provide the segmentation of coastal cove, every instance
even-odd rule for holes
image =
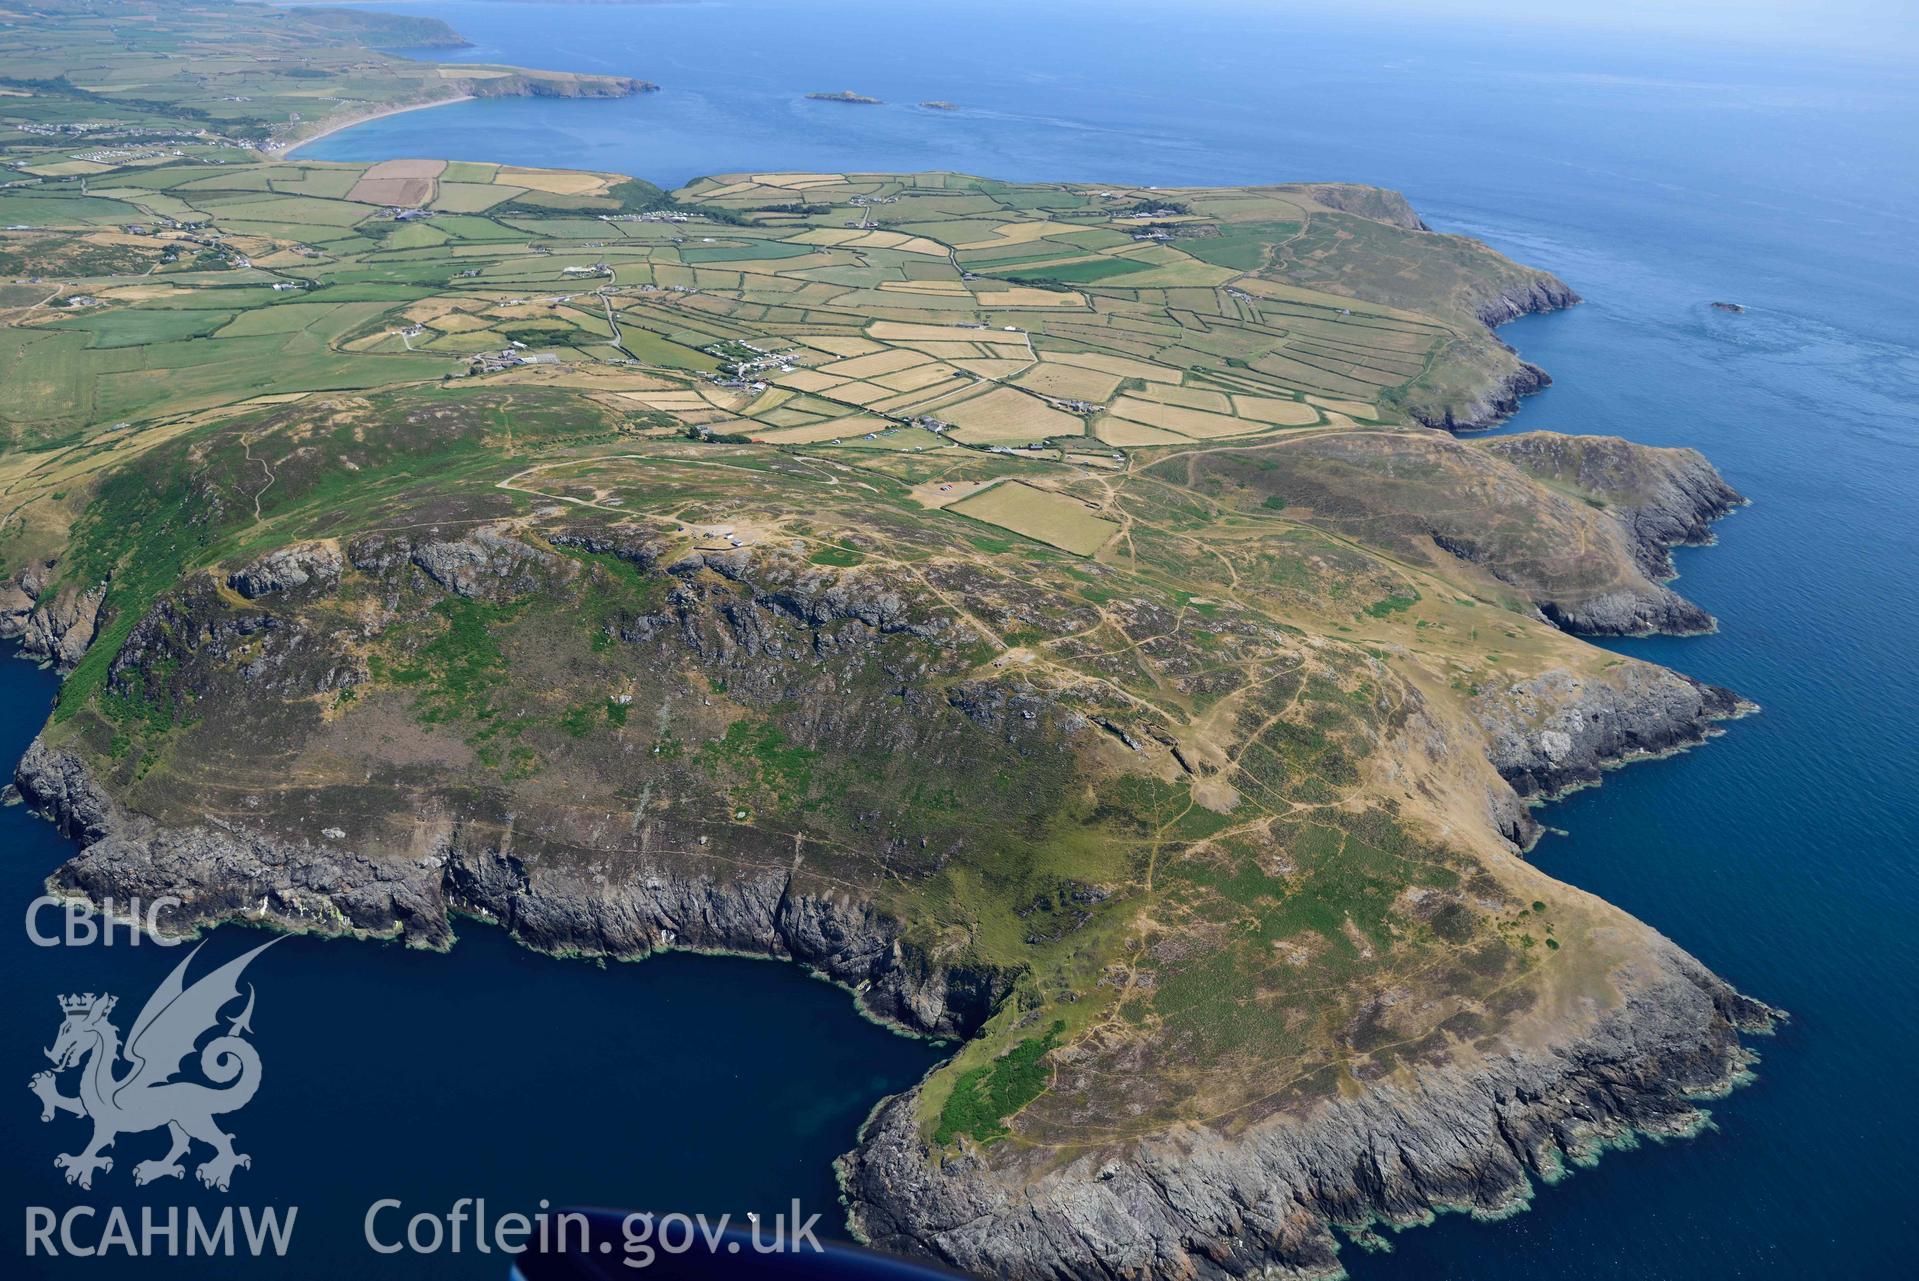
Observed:
[[[1912,499],[1919,334],[1904,306],[1919,282],[1906,252],[1919,176],[1876,168],[1919,102],[1908,71],[1747,53],[1599,50],[1529,32],[1468,47],[1434,31],[1252,16],[1237,7],[1123,12],[1102,28],[1077,4],[1040,14],[989,3],[990,17],[1033,47],[1080,47],[1075,69],[1035,68],[939,39],[947,15],[744,0],[728,5],[564,6],[428,2],[393,9],[443,18],[476,43],[452,57],[658,80],[661,92],[620,100],[478,99],[372,119],[302,146],[303,159],[434,157],[601,169],[672,185],[711,171],[951,169],[1002,177],[1177,184],[1352,178],[1405,190],[1426,221],[1555,272],[1588,300],[1568,313],[1519,319],[1500,335],[1558,379],[1496,434],[1543,428],[1697,447],[1755,504],[1713,527],[1720,546],[1679,551],[1680,590],[1720,620],[1713,634],[1603,643],[1728,688],[1764,707],[1697,750],[1644,763],[1545,809],[1535,865],[1661,929],[1737,989],[1795,1015],[1761,1050],[1757,1084],[1714,1106],[1716,1129],[1695,1140],[1611,1155],[1496,1226],[1458,1217],[1392,1237],[1393,1253],[1345,1252],[1353,1277],[1894,1274],[1919,1246],[1901,1191],[1912,1102],[1899,1079],[1860,1065],[1904,1061],[1919,1041],[1881,994],[1913,981],[1919,812],[1904,782],[1919,766],[1909,715],[1919,693],[1906,653],[1919,613],[1902,583],[1919,563]],[[283,1274],[378,1269],[360,1241],[359,1216],[379,1196],[438,1212],[463,1195],[741,1213],[800,1201],[837,1223],[832,1165],[874,1103],[909,1087],[947,1051],[860,1020],[847,994],[787,967],[681,954],[606,968],[537,956],[464,919],[450,954],[297,937],[261,960],[259,1040],[272,1085],[234,1125],[258,1161],[247,1200],[301,1204],[303,1249]],[[180,955],[152,947],[53,952],[18,942],[9,999],[22,1038],[51,1031],[55,990],[114,990],[133,1005]],[[59,1142],[22,1100],[4,1119],[15,1202],[66,1204],[79,1198],[44,1161]],[[0,668],[0,744],[18,756],[46,714],[52,675],[12,661]],[[14,807],[0,817],[17,902],[70,852],[51,828]],[[393,1275],[497,1276],[497,1260],[411,1259]],[[1304,72],[1283,85],[1257,75],[1257,48],[1285,39]],[[745,20],[774,35],[743,54],[723,30]],[[221,926],[209,951],[234,956],[257,936]],[[849,106],[807,96],[844,83],[878,100]],[[1879,176],[1869,198],[1834,180],[1867,167]]]
[[[378,1219],[382,1241],[398,1238],[412,1213],[444,1214],[459,1197],[485,1198],[496,1214],[572,1205],[649,1205],[708,1215],[786,1212],[796,1197],[828,1237],[845,1234],[832,1167],[876,1099],[909,1086],[946,1051],[858,1017],[847,993],[786,965],[739,957],[664,954],[634,965],[557,960],[528,951],[491,926],[463,919],[451,952],[420,951],[397,944],[289,936],[247,971],[259,995],[253,1021],[266,1083],[256,1101],[226,1122],[253,1163],[228,1195],[192,1181],[121,1195],[218,1214],[223,1206],[298,1207],[292,1246],[285,1259],[247,1260],[262,1276],[502,1277],[498,1254],[378,1255],[365,1244],[364,1219],[374,1202],[397,1198],[406,1208]],[[56,997],[75,991],[111,992],[135,1010],[190,948],[161,946],[116,928],[112,946],[35,946],[16,921],[5,936],[6,1016],[23,1046],[50,1043],[60,1018]],[[13,1204],[68,1208],[102,1203],[101,1193],[67,1186],[50,1158],[73,1144],[69,1120],[44,1125],[29,1099],[0,1116],[0,1139],[10,1154],[3,1190]],[[24,910],[69,847],[51,826],[15,804],[0,811],[8,901]],[[44,719],[58,678],[18,657],[8,642],[0,660],[0,748],[17,757]],[[259,944],[260,931],[228,925],[206,933],[194,975]],[[204,1277],[202,1258],[140,1258],[141,1276]],[[127,1135],[115,1148],[127,1168],[144,1157],[154,1135]],[[28,1260],[26,1275],[72,1275],[80,1260]],[[33,918],[42,937],[61,933],[60,910],[43,906]],[[47,1066],[33,1050],[14,1061],[23,1078]],[[18,1220],[9,1226],[10,1248],[21,1249]]]

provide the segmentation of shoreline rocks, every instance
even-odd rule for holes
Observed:
[[[1595,1018],[1576,1045],[1521,1051],[1428,1073],[1262,1120],[1235,1134],[1199,1127],[1147,1140],[1130,1154],[1101,1150],[1060,1157],[1053,1167],[1000,1178],[972,1153],[933,1161],[916,1133],[914,1092],[887,1101],[868,1119],[858,1148],[840,1162],[841,1181],[856,1232],[878,1247],[933,1257],[980,1275],[1027,1278],[1079,1275],[1199,1278],[1253,1276],[1328,1278],[1342,1273],[1334,1227],[1422,1224],[1449,1208],[1497,1218],[1525,1207],[1537,1181],[1551,1182],[1638,1134],[1677,1136],[1695,1133],[1706,1121],[1696,1101],[1722,1093],[1740,1080],[1752,1060],[1739,1035],[1768,1030],[1780,1013],[1736,993],[1673,945],[1662,943],[1621,1005]]]
[[[85,590],[53,587],[53,561],[24,568],[14,579],[0,584],[0,639],[18,641],[22,655],[54,663],[64,674],[77,665],[97,633],[106,594],[105,584],[97,584]]]

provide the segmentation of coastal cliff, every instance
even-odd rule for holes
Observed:
[[[518,97],[592,99],[619,98],[657,92],[660,86],[652,82],[632,77],[514,70],[509,74],[477,78],[463,78],[457,82],[466,95],[479,98]]]
[[[15,772],[20,794],[82,848],[49,882],[55,892],[98,902],[179,897],[169,931],[237,919],[289,930],[390,937],[445,948],[462,913],[496,923],[526,945],[555,954],[637,958],[668,947],[790,959],[853,990],[862,1010],[906,1030],[976,1043],[991,1030],[1032,1026],[1037,963],[999,963],[925,922],[889,885],[920,882],[978,835],[903,826],[865,799],[838,836],[816,816],[790,832],[744,820],[751,802],[717,816],[680,797],[672,771],[721,759],[738,731],[686,731],[707,746],[691,757],[657,750],[637,801],[602,799],[593,769],[635,770],[627,753],[570,771],[564,796],[537,782],[512,791],[470,786],[473,765],[426,727],[391,749],[291,710],[322,699],[398,729],[363,644],[406,630],[409,617],[572,614],[568,593],[609,590],[602,560],[639,574],[638,607],[606,614],[600,649],[662,674],[691,662],[698,686],[758,708],[801,702],[816,727],[794,743],[758,739],[756,776],[822,768],[843,734],[879,731],[888,754],[917,762],[922,780],[961,742],[1017,763],[1028,794],[1071,794],[1077,784],[1031,782],[1108,752],[1139,758],[1166,729],[1115,732],[1115,713],[1089,715],[1085,690],[1010,676],[960,676],[978,634],[915,578],[829,570],[771,550],[698,551],[654,525],[497,526],[307,542],[272,551],[156,602],[114,657],[108,688],[150,720],[185,704],[220,741],[269,718],[311,771],[349,751],[397,751],[374,788],[355,764],[329,789],[280,788],[221,766],[144,791],[125,761],[95,759],[62,730],[35,742]],[[1636,1134],[1689,1135],[1705,1120],[1697,1102],[1739,1082],[1751,1059],[1738,1038],[1773,1019],[1645,925],[1487,852],[1471,892],[1600,962],[1605,983],[1580,999],[1454,1004],[1487,975],[1551,973],[1509,966],[1444,880],[1402,891],[1408,925],[1476,943],[1442,990],[1416,997],[1393,987],[1339,1017],[1349,1075],[1244,1101],[1220,1114],[1016,1145],[930,1137],[933,1079],[879,1107],[840,1169],[853,1224],[867,1239],[991,1276],[1329,1276],[1338,1268],[1339,1230],[1419,1223],[1447,1207],[1500,1215],[1524,1205],[1533,1188]],[[1594,780],[1606,766],[1698,740],[1741,706],[1732,695],[1644,663],[1589,671],[1553,667],[1476,694],[1464,721],[1394,683],[1418,752],[1380,744],[1403,771],[1426,753],[1487,794],[1486,830],[1522,844],[1534,830],[1520,802]],[[1015,913],[1030,942],[1065,941],[1126,892],[1111,880],[1068,883]],[[1055,1056],[1062,1080],[1126,1081],[1097,1033]],[[1401,1066],[1380,1055],[1404,1009],[1434,1003],[1431,1019],[1456,1009]],[[641,692],[636,717],[703,716],[713,697]],[[874,850],[885,875],[856,882],[835,848],[854,839]],[[929,570],[932,580],[965,587],[986,617],[1004,582]],[[1294,844],[1262,855],[1282,870],[1308,855]],[[349,639],[324,621],[345,607],[357,621]],[[1084,1107],[1076,1084],[1054,1106]]]
[[[1338,1271],[1338,1228],[1417,1224],[1448,1208],[1495,1216],[1523,1207],[1534,1189],[1635,1135],[1688,1135],[1705,1122],[1697,1102],[1732,1087],[1751,1062],[1738,1034],[1768,1028],[1776,1012],[1739,995],[1670,943],[1623,916],[1608,927],[1635,935],[1635,964],[1616,974],[1617,1002],[1582,1014],[1577,1033],[1534,1048],[1520,1029],[1480,1054],[1238,1125],[1225,1122],[1005,1164],[971,1148],[940,1152],[923,1137],[918,1090],[884,1103],[840,1169],[853,1224],[874,1245],[931,1256],[985,1276],[1330,1276]],[[405,864],[358,855],[327,838],[295,841],[219,824],[168,830],[112,800],[76,755],[35,742],[15,774],[22,796],[83,848],[50,882],[54,891],[101,901],[176,895],[186,902],[170,929],[240,918],[292,929],[402,936],[424,946],[448,946],[454,912],[489,918],[527,945],[555,953],[638,958],[664,946],[789,958],[854,990],[863,1010],[912,1031],[962,1039],[975,1033],[1012,991],[1012,975],[947,966],[903,942],[900,923],[858,896],[806,887],[797,869],[695,873],[671,857],[630,869],[616,882],[527,866],[496,823],[439,814]],[[1728,694],[1640,664],[1614,683],[1584,683],[1560,672],[1480,698],[1489,759],[1523,796],[1554,792],[1640,753],[1695,740],[1738,705]]]
[[[1711,524],[1748,503],[1696,449],[1652,448],[1615,437],[1571,436],[1548,432],[1535,432],[1488,439],[1481,446],[1539,478],[1574,489],[1608,508],[1627,526],[1643,569],[1662,582],[1675,577],[1670,548],[1711,544]]]
[[[1706,540],[1710,523],[1744,501],[1696,451],[1651,449],[1610,438],[1563,437],[1547,433],[1468,443],[1441,432],[1381,431],[1343,433],[1300,439],[1287,447],[1285,467],[1267,466],[1260,453],[1219,450],[1195,459],[1177,457],[1152,469],[1155,475],[1181,474],[1242,487],[1312,525],[1425,560],[1440,552],[1485,574],[1491,596],[1518,594],[1542,616],[1568,632],[1590,635],[1695,634],[1713,630],[1713,617],[1671,589],[1670,546]]]
[[[49,563],[27,567],[12,579],[0,583],[0,639],[18,640],[22,655],[54,663],[61,671],[70,671],[94,640],[107,590],[102,583],[83,589],[55,584],[55,563]]]
[[[1462,405],[1445,407],[1440,413],[1414,405],[1411,416],[1425,425],[1458,432],[1480,431],[1499,425],[1518,410],[1521,399],[1551,386],[1551,376],[1542,368],[1519,358],[1504,343],[1499,343],[1500,366]],[[1550,273],[1536,272],[1522,280],[1497,288],[1474,291],[1470,304],[1476,319],[1490,330],[1526,315],[1540,314],[1576,306],[1583,300],[1568,286]]]
[[[1639,1134],[1664,1137],[1693,1134],[1707,1122],[1697,1102],[1723,1093],[1740,1079],[1751,1060],[1738,1035],[1769,1028],[1778,1013],[1737,994],[1674,946],[1661,940],[1614,1008],[1592,1015],[1579,1039],[1548,1051],[1516,1047],[1474,1063],[1420,1074],[1242,1128],[1203,1126],[1145,1141],[1136,1148],[1049,1153],[1019,1163],[1011,1176],[970,1154],[940,1159],[915,1132],[912,1094],[889,1100],[867,1121],[859,1148],[841,1162],[841,1182],[857,1232],[880,1247],[931,1256],[982,1276],[1331,1277],[1342,1275],[1336,1226],[1357,1237],[1375,1225],[1419,1225],[1450,1209],[1496,1218],[1526,1207],[1537,1182],[1549,1183]]]
[[[1549,799],[1574,788],[1598,782],[1606,769],[1704,742],[1717,723],[1757,710],[1729,690],[1656,669],[1628,667],[1612,681],[1584,680],[1560,669],[1524,681],[1484,690],[1473,700],[1476,713],[1487,734],[1487,758],[1522,798]]]
[[[689,872],[671,859],[638,868],[616,886],[530,868],[512,854],[510,834],[491,824],[445,816],[412,862],[400,866],[356,854],[332,841],[261,835],[229,824],[167,829],[127,810],[104,792],[80,758],[35,741],[14,772],[21,796],[82,848],[48,883],[54,891],[100,902],[179,897],[184,906],[162,918],[168,930],[187,930],[239,918],[296,931],[402,938],[412,945],[442,949],[454,944],[453,917],[464,914],[496,924],[529,948],[560,956],[585,955],[634,960],[668,948],[789,960],[848,988],[866,1013],[918,1034],[961,1039],[975,1032],[1010,986],[1007,974],[934,965],[902,942],[899,924],[853,896],[807,885],[796,869],[761,868],[729,875]]]

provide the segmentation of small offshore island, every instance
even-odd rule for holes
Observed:
[[[805,95],[807,100],[858,105],[884,105],[881,99],[856,93],[849,89],[835,92],[811,92]]]
[[[1337,182],[1160,190],[941,174],[720,174],[668,192],[633,176],[424,158],[349,165],[287,158],[287,144],[333,122],[459,90],[634,92],[642,82],[414,63],[375,52],[385,16],[151,0],[83,0],[0,36],[11,80],[0,155],[22,178],[0,194],[0,340],[7,350],[0,632],[66,673],[56,708],[14,775],[21,796],[77,844],[52,889],[87,901],[179,899],[168,931],[222,921],[445,948],[462,913],[545,952],[631,959],[674,948],[785,958],[847,986],[873,1018],[959,1043],[952,1059],[875,1111],[839,1174],[859,1234],[990,1277],[1333,1276],[1346,1241],[1456,1208],[1497,1216],[1613,1144],[1699,1131],[1702,1101],[1749,1078],[1747,1035],[1778,1018],[1633,916],[1530,867],[1531,807],[1631,760],[1700,743],[1751,706],[1732,693],[1578,638],[1711,629],[1713,618],[1669,587],[1671,555],[1744,501],[1697,452],[1544,432],[1465,440],[1545,382],[1490,326],[1579,302],[1563,281],[1426,226],[1398,193]],[[156,99],[148,62],[191,52],[198,68]]]

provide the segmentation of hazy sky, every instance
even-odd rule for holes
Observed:
[[[1919,0],[1339,0],[1306,0],[1314,7],[1335,7],[1346,12],[1376,10],[1439,19],[1496,21],[1503,26],[1544,25],[1589,27],[1625,34],[1639,33],[1654,39],[1664,36],[1721,37],[1742,44],[1799,44],[1882,54],[1919,50]],[[1241,0],[1247,4],[1278,5],[1289,0]]]

